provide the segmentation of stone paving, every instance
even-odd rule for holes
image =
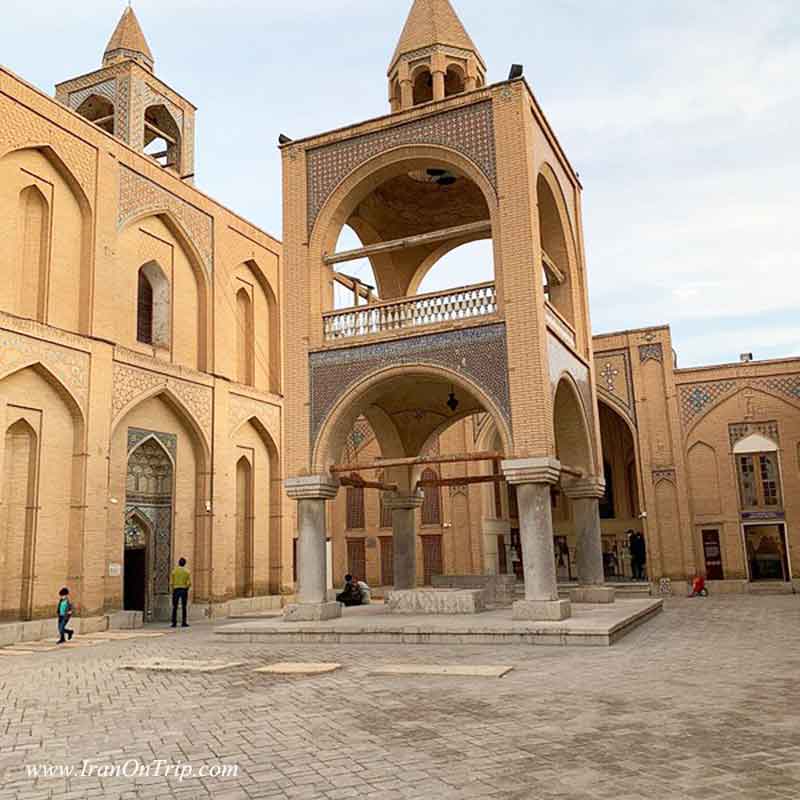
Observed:
[[[95,645],[0,658],[0,800],[46,798],[159,798],[232,800],[236,798],[422,800],[448,798],[668,800],[730,798],[797,800],[800,788],[800,597],[736,597],[667,601],[664,613],[611,648],[370,645],[362,650],[338,645],[271,646],[220,641],[209,623],[155,638],[101,642]],[[238,765],[237,777],[185,777],[157,774],[135,778],[116,776],[29,777],[25,767],[74,765],[80,774],[82,759],[90,759],[107,772],[160,760],[173,766]],[[515,669],[501,679],[485,677],[372,675],[376,664],[511,665]],[[155,659],[241,661],[243,665],[212,673],[122,670],[120,664]],[[343,668],[321,676],[255,674],[254,668],[279,661],[339,662]]]

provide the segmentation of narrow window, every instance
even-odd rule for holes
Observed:
[[[153,288],[148,277],[144,274],[144,270],[140,269],[138,276],[137,333],[137,341],[148,344],[153,344]]]
[[[780,506],[782,501],[778,470],[777,457],[776,453],[737,455],[737,462],[741,504],[743,508],[774,507]]]
[[[347,489],[346,499],[347,505],[347,519],[346,524],[348,530],[361,530],[365,528],[364,488],[357,486],[352,486]],[[359,476],[352,476],[357,478]]]
[[[422,507],[422,525],[437,525],[441,524],[441,499],[440,488],[437,486],[424,486],[424,499]],[[433,469],[425,469],[421,476],[423,481],[434,480],[438,480],[438,475]]]

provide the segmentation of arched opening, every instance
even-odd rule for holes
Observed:
[[[0,574],[6,587],[0,613],[5,609],[18,609],[20,617],[28,620],[31,616],[33,580],[35,557],[35,529],[38,447],[38,436],[26,419],[20,419],[8,427],[5,434],[5,440],[2,484],[4,496],[0,511],[2,515],[2,539],[4,546],[3,569]]]
[[[600,502],[600,510],[604,565],[607,579],[634,580],[644,579],[646,559],[646,549],[639,497],[639,484],[636,446],[630,424],[608,403],[600,401],[598,405],[606,487],[606,493]]]
[[[163,442],[171,443],[170,435],[146,435],[128,454],[127,462],[125,514],[124,566],[126,570],[123,576],[124,600],[142,607],[125,607],[164,620],[169,610],[170,578],[173,556],[173,498],[174,490],[173,461]]]
[[[563,376],[559,382],[554,400],[554,428],[556,447],[556,455],[563,466],[588,476],[595,474],[588,423],[577,387],[569,377]]]
[[[76,110],[78,114],[110,134],[114,135],[114,104],[107,98],[97,94],[91,94],[80,104]]]
[[[253,595],[254,579],[254,543],[253,470],[247,456],[242,456],[238,461],[236,467],[236,532],[235,555],[235,591],[237,597],[248,597]]]
[[[493,242],[489,239],[481,239],[440,249],[422,263],[409,288],[409,294],[418,294],[437,293],[467,285],[471,286],[492,283],[495,279]]]
[[[311,243],[314,248],[321,246],[322,266],[331,280],[323,282],[324,335],[327,340],[363,335],[399,327],[411,327],[493,313],[497,307],[497,297],[494,285],[466,285],[474,273],[480,277],[494,277],[493,258],[486,257],[486,250],[475,262],[475,270],[450,277],[458,286],[452,297],[421,298],[410,303],[403,300],[417,291],[420,283],[432,266],[453,249],[479,239],[491,239],[493,195],[490,185],[456,154],[446,160],[437,157],[425,158],[416,153],[412,159],[396,160],[356,183],[341,201],[334,200],[321,225],[320,237]],[[333,309],[350,312],[357,305],[352,284],[348,286],[349,307],[340,300],[338,286],[327,294],[324,286],[340,284],[342,274],[359,281],[358,305],[377,305],[351,314],[332,314]],[[338,241],[349,249],[337,249]]]
[[[21,273],[19,306],[22,316],[45,322],[48,268],[50,257],[50,209],[47,199],[37,186],[31,185],[22,190],[19,197],[19,215],[20,245],[19,262]]]
[[[254,343],[253,304],[250,295],[246,289],[242,288],[237,293],[236,297],[237,319],[236,329],[237,357],[237,381],[248,386],[252,386],[254,382]]]
[[[137,293],[137,341],[160,348],[169,349],[171,342],[171,287],[162,269],[154,260],[141,267],[138,272]]]
[[[414,73],[412,77],[413,85],[413,103],[415,106],[423,103],[429,102],[433,100],[433,77],[428,67],[420,67]]]
[[[548,300],[568,323],[574,324],[574,311],[572,298],[570,244],[569,231],[565,227],[568,223],[563,217],[553,189],[544,174],[540,174],[537,180],[537,196],[539,219],[540,244],[542,251],[545,292]]]
[[[453,65],[449,65],[445,75],[445,96],[447,97],[464,92],[465,88],[465,78],[463,70],[459,66]]]
[[[144,126],[144,153],[164,167],[180,172],[181,135],[178,125],[171,113],[163,104],[149,106],[145,111]]]

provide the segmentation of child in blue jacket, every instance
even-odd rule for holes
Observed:
[[[59,591],[59,598],[57,610],[58,616],[58,627],[59,637],[58,644],[66,642],[65,633],[69,640],[73,639],[74,631],[67,626],[72,616],[73,608],[69,596],[69,589],[66,586]]]

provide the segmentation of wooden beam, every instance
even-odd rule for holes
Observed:
[[[544,267],[549,274],[558,285],[564,284],[566,280],[566,276],[564,274],[556,265],[546,252],[542,249],[542,258]]]
[[[170,144],[175,145],[177,144],[176,140],[168,135],[152,124],[146,121],[145,120],[144,126],[152,132],[156,134],[156,136],[165,140]]]
[[[370,463],[342,464],[334,464],[329,471],[334,474],[357,472],[394,467],[424,465],[456,463],[482,461],[500,461],[505,457],[501,454],[496,452],[479,451],[472,453],[460,453],[448,455],[386,459],[380,458]]]
[[[398,485],[374,481],[369,481],[361,479],[357,476],[340,477],[340,485],[347,487],[351,487],[375,489],[388,492],[396,492],[398,489]]]
[[[487,483],[500,483],[505,482],[506,478],[502,475],[483,475],[481,476],[467,476],[446,478],[419,480],[416,486],[421,487],[431,486],[436,487],[443,487],[469,485]]]
[[[491,221],[486,220],[431,232],[389,241],[337,253],[324,255],[323,259],[325,263],[330,265],[359,259],[376,255],[465,236],[491,231]]]

